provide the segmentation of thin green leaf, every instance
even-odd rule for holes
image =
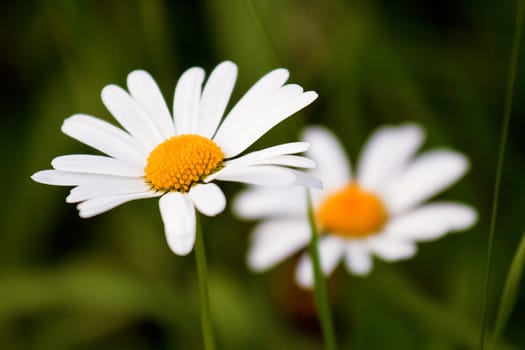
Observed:
[[[494,349],[497,347],[499,338],[505,326],[514,306],[519,288],[525,262],[525,232],[524,232],[521,240],[509,269],[505,283],[499,306],[494,331],[492,338],[490,349]]]
[[[480,334],[480,349],[483,350],[485,346],[486,331],[488,327],[488,307],[489,293],[491,282],[491,270],[492,264],[493,246],[499,201],[499,195],[506,147],[512,107],[513,94],[518,64],[522,31],[523,17],[525,10],[525,1],[518,0],[517,5],[514,35],[511,52],[504,106],[502,124],[501,136],[498,154],[492,206],[487,253],[487,259],[485,273],[485,284],[483,296],[481,329]]]

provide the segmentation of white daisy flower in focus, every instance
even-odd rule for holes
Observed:
[[[423,141],[423,130],[418,126],[411,123],[397,127],[383,127],[373,134],[364,148],[356,172],[352,172],[343,149],[333,134],[321,127],[309,127],[302,137],[313,145],[306,155],[318,163],[318,168],[311,172],[323,182],[323,190],[311,190],[316,223],[322,235],[319,241],[319,251],[322,269],[325,275],[329,275],[342,259],[350,273],[366,276],[372,269],[372,255],[387,261],[395,261],[410,258],[416,254],[416,242],[435,240],[449,232],[467,229],[477,221],[476,211],[468,205],[446,201],[424,202],[451,185],[464,175],[468,167],[468,160],[461,154],[448,150],[433,150],[414,156]],[[310,237],[305,189],[297,187],[275,190],[262,189],[254,186],[241,193],[234,202],[234,210],[240,217],[262,220],[254,229],[248,254],[248,264],[254,271],[265,271],[308,245]],[[313,283],[313,273],[309,255],[305,252],[301,258],[296,271],[296,280],[302,287],[311,287]]]
[[[172,116],[155,81],[146,71],[138,70],[129,74],[127,80],[128,92],[115,85],[106,86],[102,91],[102,101],[124,130],[102,120],[88,115],[77,114],[65,119],[61,129],[65,134],[107,155],[68,155],[55,158],[52,162],[53,170],[39,171],[32,176],[32,180],[49,185],[74,186],[65,201],[78,204],[79,215],[84,218],[93,217],[129,201],[160,196],[159,205],[169,248],[178,255],[187,255],[192,249],[195,241],[196,225],[195,209],[207,216],[214,216],[224,210],[226,202],[223,192],[213,181],[232,181],[250,184],[278,186],[300,185],[320,188],[320,182],[312,177],[292,168],[313,168],[316,164],[309,159],[294,154],[306,151],[310,145],[305,142],[287,143],[239,156],[246,149],[273,127],[315,100],[318,95],[312,91],[304,92],[300,85],[285,83],[289,75],[287,69],[277,69],[263,76],[241,99],[221,121],[237,78],[237,66],[227,60],[215,68],[202,89],[205,73],[201,67],[190,68],[180,78],[175,89]]]

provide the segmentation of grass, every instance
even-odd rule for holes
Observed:
[[[111,82],[125,87],[126,73],[141,67],[154,74],[167,101],[171,101],[177,77],[190,65],[202,65],[207,71],[226,58],[239,64],[239,76],[232,101],[237,100],[260,76],[277,65],[290,69],[290,81],[320,93],[318,101],[294,118],[308,124],[320,124],[337,131],[345,147],[354,156],[367,135],[379,125],[416,121],[427,128],[427,148],[442,144],[465,153],[471,160],[472,171],[442,197],[474,205],[480,214],[492,212],[494,221],[486,214],[472,230],[421,246],[414,260],[389,265],[377,263],[372,274],[363,281],[336,270],[331,312],[338,329],[337,344],[341,349],[354,348],[356,338],[371,348],[438,349],[479,348],[480,304],[486,307],[484,346],[492,346],[490,333],[499,336],[500,349],[525,348],[520,327],[504,327],[510,313],[517,325],[525,322],[524,316],[512,311],[525,300],[514,266],[502,297],[488,291],[508,273],[499,254],[514,255],[524,221],[519,210],[525,207],[522,119],[509,116],[525,114],[523,70],[514,71],[514,94],[508,93],[508,49],[516,13],[514,3],[488,2],[458,2],[420,3],[401,1],[216,0],[188,2],[119,0],[110,2],[15,2],[3,8],[0,71],[4,74],[0,124],[1,193],[0,212],[0,348],[30,350],[96,348],[157,349],[202,347],[198,309],[200,305],[193,259],[175,257],[167,247],[157,205],[151,201],[129,203],[94,219],[79,220],[74,206],[63,203],[68,190],[41,186],[27,180],[32,172],[49,167],[50,158],[60,154],[93,152],[60,133],[61,121],[75,113],[87,113],[115,122],[99,100],[100,89]],[[322,348],[315,310],[296,306],[301,297],[289,274],[293,261],[262,275],[253,275],[244,265],[250,225],[237,220],[227,212],[206,222],[206,257],[213,288],[213,319],[218,343],[227,349],[299,348],[309,350]],[[262,137],[266,145],[289,141],[299,130],[290,122]],[[241,188],[227,183],[223,188],[229,199]],[[494,326],[489,316],[496,301],[501,302]],[[487,223],[491,226],[491,253],[486,255]],[[364,301],[358,305],[364,321],[357,323],[357,290]],[[504,119],[500,122],[502,90],[506,97]],[[486,195],[498,182],[498,194]],[[484,298],[478,286],[490,286]],[[338,288],[343,278],[349,288]]]

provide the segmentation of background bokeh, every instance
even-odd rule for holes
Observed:
[[[328,280],[340,349],[475,349],[478,343],[487,239],[502,111],[515,12],[515,1],[306,0],[112,1],[29,1],[2,3],[0,14],[0,165],[0,349],[202,349],[194,256],[178,257],[168,251],[156,200],[134,201],[93,219],[80,219],[74,206],[64,202],[68,189],[40,185],[29,180],[32,172],[48,168],[53,156],[92,151],[59,132],[63,119],[78,111],[113,120],[99,99],[102,87],[112,82],[124,86],[127,72],[142,67],[154,75],[170,105],[177,77],[190,66],[199,65],[208,71],[225,58],[238,63],[239,76],[232,100],[236,101],[256,79],[274,67],[285,66],[291,71],[291,81],[320,93],[316,102],[270,132],[250,149],[296,139],[302,125],[318,122],[335,130],[354,161],[365,139],[378,125],[415,121],[424,125],[428,134],[424,149],[445,146],[462,151],[471,158],[471,169],[465,178],[438,197],[468,202],[478,208],[480,219],[474,229],[420,245],[416,258],[392,265],[376,260],[374,272],[367,278],[350,277],[342,267]],[[244,263],[248,235],[253,223],[240,222],[228,210],[217,217],[203,219],[209,266],[212,310],[219,349],[322,349],[322,342],[311,294],[298,289],[293,282],[294,259],[262,275],[251,274]],[[507,268],[525,226],[524,150],[525,70],[520,63],[502,184],[489,311],[493,315]],[[525,292],[523,288],[504,335],[504,349],[525,349]],[[240,185],[222,185],[229,198],[241,189]]]

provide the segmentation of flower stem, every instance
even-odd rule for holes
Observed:
[[[195,253],[197,269],[199,289],[202,334],[204,341],[204,348],[207,350],[214,350],[215,348],[212,323],[211,318],[209,297],[208,284],[208,276],[206,258],[202,232],[200,221],[198,212],[196,214],[196,234]]]
[[[309,190],[307,189],[307,193],[308,215],[311,233],[311,237],[310,241],[309,250],[314,272],[315,292],[315,300],[325,343],[325,348],[328,350],[336,350],[336,340],[328,297],[326,282],[323,274],[321,270],[320,259],[318,249],[318,233],[316,224]]]
[[[525,8],[525,0],[517,0],[517,8],[513,43],[511,52],[503,114],[501,137],[499,147],[493,198],[491,219],[490,224],[485,277],[485,285],[482,306],[482,320],[480,336],[480,349],[485,350],[486,333],[488,324],[488,304],[490,284],[493,250],[493,244],[499,198],[499,193],[507,139],[512,104],[514,84],[516,76],[521,38],[522,31],[523,15]]]

